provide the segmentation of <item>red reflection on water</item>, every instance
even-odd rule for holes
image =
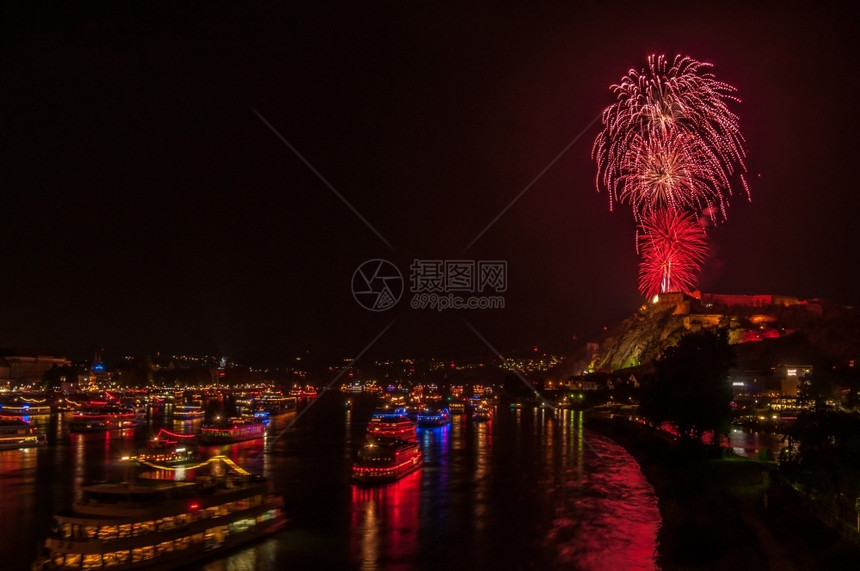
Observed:
[[[352,485],[352,495],[350,552],[352,561],[360,562],[362,568],[374,568],[383,561],[386,569],[408,569],[417,548],[417,534],[419,525],[421,469],[395,482],[383,486],[367,488]]]
[[[244,441],[236,443],[224,445],[217,445],[199,446],[203,459],[218,455],[224,455],[240,466],[253,472],[258,472],[262,462],[261,459],[265,444],[264,439],[257,439]]]
[[[655,569],[656,537],[660,519],[657,499],[636,462],[621,447],[593,434],[588,439],[588,447],[601,461],[600,469],[586,473],[584,483],[572,478],[566,485],[575,499],[573,505],[564,500],[557,505],[555,519],[547,535],[546,546],[557,548],[555,564],[565,567],[570,566],[585,570],[622,569]],[[582,490],[582,496],[573,493],[574,489]],[[564,538],[576,538],[572,542]]]

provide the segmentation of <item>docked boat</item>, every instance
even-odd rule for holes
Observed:
[[[197,432],[198,441],[202,444],[227,444],[263,438],[267,427],[267,422],[263,419],[252,416],[230,417],[226,420],[203,426]]]
[[[115,405],[102,405],[93,407],[86,407],[75,413],[69,423],[69,431],[74,432],[87,432],[116,430],[133,428],[139,424],[139,420],[133,410]]]
[[[394,438],[409,441],[417,441],[416,424],[408,416],[404,408],[399,408],[392,410],[378,410],[374,412],[366,430],[368,436],[372,438]]]
[[[391,482],[401,478],[423,466],[423,453],[417,442],[389,438],[379,439],[369,438],[367,443],[360,449],[352,468],[352,479],[359,484],[370,484]]]
[[[423,428],[432,428],[449,424],[451,421],[451,416],[448,409],[434,410],[424,408],[417,415],[416,422],[417,426]]]
[[[11,449],[35,447],[46,443],[45,435],[40,433],[39,429],[20,417],[14,417],[0,416],[0,449]]]
[[[211,460],[227,463],[234,471],[218,475],[198,475],[190,481],[138,478],[130,482],[94,484],[82,487],[82,500],[63,512],[56,514],[51,532],[45,543],[48,554],[33,564],[33,570],[112,569],[123,571],[135,569],[171,569],[187,567],[201,560],[273,533],[284,526],[283,498],[269,494],[267,482],[263,478],[249,474],[222,455]]]

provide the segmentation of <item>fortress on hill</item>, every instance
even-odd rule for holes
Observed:
[[[753,295],[703,293],[695,290],[690,296],[679,292],[671,293],[663,293],[654,297],[653,304],[669,304],[678,305],[695,298],[705,307],[711,307],[715,305],[752,307],[781,306],[787,307],[794,305],[808,304],[808,301],[802,301],[795,297],[769,294]]]
[[[661,293],[641,306],[638,311],[604,332],[601,337],[581,347],[568,359],[559,375],[577,376],[593,372],[612,372],[628,369],[650,368],[654,359],[668,347],[676,344],[685,333],[721,327],[727,330],[730,344],[737,345],[782,339],[811,325],[817,327],[829,320],[824,316],[826,303],[819,300],[801,300],[796,297],[771,294],[750,295],[705,293],[696,291],[691,295],[680,293]]]

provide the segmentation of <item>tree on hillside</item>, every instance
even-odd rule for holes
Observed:
[[[714,431],[714,442],[719,442],[718,436],[728,433],[730,427],[732,394],[728,379],[730,368],[733,364],[733,354],[725,328],[718,331],[705,330],[684,335],[675,346],[667,348],[656,361],[654,375],[642,381],[639,414],[654,425],[671,424],[683,438],[701,440],[703,433]]]
[[[857,414],[823,408],[800,414],[796,422],[790,425],[786,433],[787,447],[781,456],[779,471],[802,488],[805,493],[834,515],[852,523],[856,523],[856,500],[860,495],[860,418]]]

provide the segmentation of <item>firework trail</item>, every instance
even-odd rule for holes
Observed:
[[[639,291],[648,298],[663,292],[677,292],[690,293],[695,290],[698,273],[707,256],[708,249],[706,233],[703,227],[693,215],[672,209],[668,209],[655,212],[641,221],[637,238],[639,252],[643,258],[639,272]]]

